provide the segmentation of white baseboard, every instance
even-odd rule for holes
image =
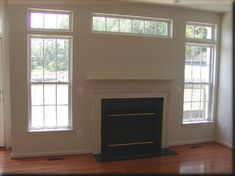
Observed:
[[[200,139],[192,140],[178,141],[169,142],[168,145],[169,146],[171,146],[183,145],[192,144],[202,143],[211,142],[215,142],[215,139],[214,138],[211,138],[207,139]]]
[[[66,151],[50,152],[43,152],[27,153],[11,153],[11,158],[15,159],[16,158],[21,158],[36,157],[44,157],[51,156],[66,155],[70,155],[85,154],[91,153],[93,152],[89,149],[86,149],[82,150],[78,150]]]
[[[233,149],[233,145],[224,141],[216,139],[215,141],[220,144],[231,149]]]

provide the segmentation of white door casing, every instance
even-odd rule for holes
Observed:
[[[4,124],[3,109],[3,40],[4,39],[0,38],[0,147],[4,146],[5,145],[4,138]]]

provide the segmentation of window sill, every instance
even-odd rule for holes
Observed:
[[[28,130],[29,133],[51,133],[66,132],[70,132],[74,130],[71,128],[61,128],[59,129],[40,129],[34,130],[36,129],[32,130]]]
[[[212,124],[215,122],[211,121],[200,121],[196,122],[183,122],[182,125],[194,125],[207,124]]]

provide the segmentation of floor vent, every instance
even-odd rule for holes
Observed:
[[[196,148],[202,148],[202,146],[200,145],[193,145],[189,147],[193,149]]]
[[[48,161],[60,160],[64,160],[64,158],[62,157],[51,157],[47,159],[49,160]]]

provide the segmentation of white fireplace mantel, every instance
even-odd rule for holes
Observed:
[[[163,120],[162,143],[162,147],[168,147],[168,136],[167,134],[169,113],[171,109],[170,104],[171,94],[174,89],[173,86],[174,79],[155,79],[151,78],[147,79],[141,78],[133,78],[127,77],[129,78],[117,77],[112,78],[104,77],[89,77],[88,81],[90,89],[91,111],[92,121],[92,150],[93,154],[101,153],[101,100],[104,98],[143,98],[162,97],[164,98],[163,107]]]
[[[128,75],[100,75],[96,76],[92,75],[94,76],[88,76],[87,75],[86,80],[91,81],[103,81],[101,80],[106,81],[104,80],[109,81],[115,81],[113,80],[120,81],[150,81],[148,80],[157,81],[161,81],[159,80],[165,81],[163,80],[168,81],[172,81],[177,79],[175,78],[163,77],[148,75],[130,75],[132,76]]]

